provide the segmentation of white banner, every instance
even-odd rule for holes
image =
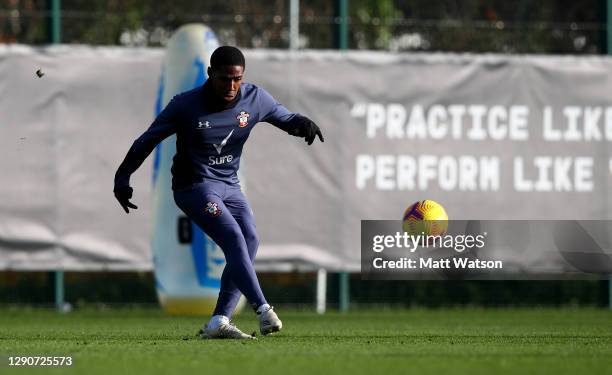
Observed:
[[[612,212],[609,196],[612,168],[610,144],[612,140],[611,59],[606,57],[546,57],[317,52],[254,51],[246,51],[246,80],[263,86],[289,109],[307,115],[322,127],[326,141],[309,146],[269,125],[259,124],[244,150],[246,181],[261,240],[256,266],[260,269],[318,268],[359,269],[361,219],[399,219],[407,206],[418,200],[433,199],[444,205],[451,219],[610,219]],[[0,269],[152,270],[151,251],[151,156],[133,177],[134,200],[140,208],[127,216],[112,196],[113,174],[133,141],[153,120],[163,50],[67,46],[36,48],[14,45],[0,47],[0,130],[0,171]],[[35,75],[37,68],[46,73],[41,79]]]

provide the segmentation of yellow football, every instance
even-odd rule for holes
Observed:
[[[442,205],[432,200],[422,200],[410,205],[405,211],[403,217],[403,222],[402,227],[404,231],[411,235],[418,235],[422,234],[434,236],[440,236],[445,234],[448,229],[448,216]]]

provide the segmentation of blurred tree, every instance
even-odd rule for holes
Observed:
[[[605,8],[605,0],[584,0],[579,2],[567,0],[534,2],[525,0],[509,1],[458,0],[452,1],[430,0],[412,0],[408,1],[397,1],[397,6],[406,17],[394,31],[394,35],[405,33],[418,33],[425,42],[422,48],[403,48],[414,49],[452,51],[524,53],[598,53],[601,40],[601,30],[606,26],[602,23],[601,10]]]
[[[350,15],[354,21],[351,26],[353,36],[352,47],[359,49],[389,49],[389,45],[392,37],[394,23],[403,18],[403,14],[396,6],[394,0],[350,0]]]
[[[0,0],[0,43],[12,43],[26,41],[31,41],[34,43],[44,43],[47,36],[46,23],[46,0]]]
[[[349,48],[364,49],[482,52],[529,53],[599,53],[605,39],[605,0],[551,0],[536,2],[525,0],[509,1],[495,0],[349,0],[350,32]],[[157,46],[162,45],[174,29],[188,22],[203,22],[214,28],[223,43],[256,48],[288,48],[288,0],[209,0],[205,2],[193,0],[62,0],[62,40],[67,43],[142,45]],[[48,3],[52,0],[0,0],[0,42],[38,44],[47,43]],[[305,48],[333,48],[333,33],[338,21],[334,16],[334,2],[322,0],[300,0],[300,44]]]

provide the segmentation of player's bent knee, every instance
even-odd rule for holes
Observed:
[[[207,233],[221,248],[227,257],[227,252],[242,251],[247,251],[247,245],[245,239],[241,230],[237,227],[226,227],[222,229],[218,228],[212,233]]]
[[[254,226],[250,226],[243,234],[246,242],[251,260],[253,260],[256,254],[259,243],[260,242],[259,237],[256,231]]]

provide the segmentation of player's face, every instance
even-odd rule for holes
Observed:
[[[214,92],[216,96],[227,102],[232,101],[236,96],[239,90],[243,78],[244,68],[238,65],[232,66],[222,66],[214,70],[209,69],[209,75],[211,79]]]

